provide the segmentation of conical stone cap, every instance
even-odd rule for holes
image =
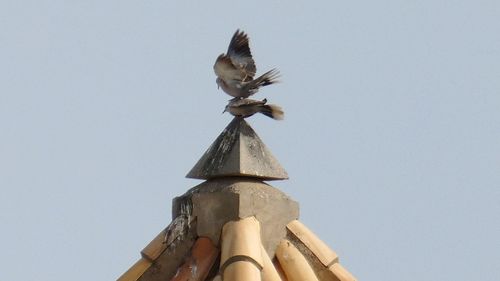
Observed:
[[[242,176],[260,178],[266,180],[279,180],[288,179],[288,174],[270,152],[255,132],[243,118],[235,117],[232,121],[217,138],[197,163],[187,175],[188,178],[203,179],[209,179],[219,177]]]

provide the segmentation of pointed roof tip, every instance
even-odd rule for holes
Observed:
[[[212,144],[196,164],[186,176],[187,178],[202,179],[209,179],[219,177],[227,177],[238,176],[253,177],[268,180],[281,180],[288,179],[288,174],[275,158],[255,132],[243,118],[235,117]]]

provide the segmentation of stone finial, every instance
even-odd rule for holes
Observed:
[[[271,256],[280,240],[286,236],[286,225],[299,218],[299,204],[281,191],[257,179],[233,177],[206,181],[191,189],[183,195],[175,198],[172,205],[172,214],[174,218],[187,214],[195,218],[197,235],[210,238],[215,244],[219,244],[222,226],[229,222],[253,216],[261,223],[262,244]]]
[[[242,176],[251,177],[267,180],[279,180],[288,179],[288,174],[274,157],[254,131],[243,118],[235,117],[219,136],[187,175],[188,178],[203,179],[210,179],[220,177]]]

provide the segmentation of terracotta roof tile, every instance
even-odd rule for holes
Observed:
[[[193,222],[186,230],[183,234],[174,239],[164,251],[160,254],[146,271],[142,275],[137,281],[160,281],[169,280],[174,276],[178,269],[182,264],[185,258],[190,255],[191,249],[197,238],[196,233],[196,227]]]
[[[294,220],[287,225],[288,230],[294,234],[306,247],[310,249],[315,256],[320,260],[323,265],[327,267],[332,264],[338,262],[338,257],[336,253],[332,250],[310,230],[307,227],[297,220]]]
[[[221,242],[221,260],[215,264],[219,255],[219,248],[207,237],[198,237],[192,247],[186,248],[190,240],[186,238],[175,242],[173,247],[168,247],[153,263],[148,259],[144,258],[140,260],[117,280],[122,281],[154,281],[165,280],[178,281],[182,280],[197,281],[221,281],[220,277],[214,269],[218,267],[225,280],[254,281],[260,280],[271,281],[357,281],[343,266],[338,263],[338,258],[335,254],[332,262],[327,266],[323,265],[331,260],[333,251],[327,251],[328,247],[308,229],[297,220],[287,226],[292,236],[290,236],[293,241],[286,239],[281,240],[275,252],[276,260],[272,259],[262,245],[260,223],[254,216],[242,219],[226,223],[222,229]],[[146,249],[156,249],[151,245],[160,245],[162,231]],[[316,256],[323,256],[323,262]],[[168,276],[173,276],[172,279],[164,279]],[[184,260],[181,264],[178,260]],[[206,279],[210,272],[210,278]]]
[[[165,230],[160,232],[141,252],[142,258],[120,277],[119,281],[224,281],[354,281],[354,277],[338,263],[337,254],[332,250],[309,229],[297,220],[299,213],[299,204],[279,190],[263,182],[264,180],[289,178],[287,174],[246,121],[240,118],[235,118],[220,135],[189,173],[188,178],[210,179],[173,200],[173,220]]]
[[[277,257],[274,259],[273,260],[273,264],[282,281],[288,281],[288,278],[287,280],[286,275],[283,270],[283,269],[278,260]]]
[[[249,261],[239,260],[241,261],[236,261],[228,265],[224,270],[223,276],[223,280],[246,281],[261,281],[261,273],[260,269],[255,266],[255,264]]]
[[[213,265],[219,253],[218,248],[212,243],[210,239],[203,237],[199,237],[191,250],[191,254],[184,263],[178,270],[175,275],[170,281],[204,281]]]
[[[263,262],[262,276],[262,280],[265,281],[282,281],[282,280],[276,268],[271,259],[268,255],[266,251],[263,246],[261,246],[261,250]]]
[[[276,251],[276,255],[282,268],[285,273],[288,280],[291,281],[319,281],[315,274],[313,270],[309,264],[306,259],[294,245],[288,240],[284,239],[279,245]]]
[[[262,246],[260,234],[260,224],[254,216],[236,221],[232,221],[225,224],[222,231],[222,240],[221,263],[222,269],[233,260],[238,259],[244,259],[254,263],[260,270],[263,266],[262,254],[261,250]]]
[[[335,263],[329,267],[329,270],[332,272],[336,279],[333,281],[356,281],[355,277],[349,272],[340,264],[339,263]]]
[[[142,256],[152,261],[156,260],[160,255],[166,248],[168,246],[164,242],[166,232],[167,231],[163,230],[141,251]]]
[[[138,261],[128,270],[120,277],[116,280],[119,281],[137,281],[143,274],[151,265],[151,261],[148,260],[144,258],[142,258]]]

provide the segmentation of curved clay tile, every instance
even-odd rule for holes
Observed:
[[[271,154],[251,127],[242,119],[234,119],[202,157],[188,175],[190,178],[209,179],[173,200],[173,221],[141,252],[142,258],[120,277],[118,281],[328,281],[353,281],[357,280],[339,263],[337,254],[303,224],[298,221],[299,207],[288,195],[264,182],[264,180],[288,179],[287,173]]]
[[[276,255],[282,268],[285,273],[288,280],[291,281],[319,281],[310,265],[308,263],[306,259],[294,245],[288,240],[285,239],[281,241],[276,250]]]
[[[260,232],[260,224],[253,216],[236,221],[232,221],[225,224],[222,231],[222,246],[220,271],[222,272],[224,280],[261,281],[261,270],[263,267]]]
[[[167,245],[164,241],[167,234],[167,233],[166,229],[164,229],[141,251],[141,255],[146,258],[152,261],[156,260],[167,247]]]
[[[330,272],[340,281],[356,281],[355,277],[348,271],[339,263],[336,263],[329,267]]]
[[[239,259],[244,259],[254,263],[260,270],[263,266],[261,249],[260,224],[254,216],[236,221],[232,221],[225,224],[222,231],[222,241],[221,264],[221,269],[224,269],[225,263],[231,263],[232,260]]]
[[[323,280],[324,279],[330,281],[355,281],[356,279],[339,263],[339,259],[336,253],[332,250],[310,230],[298,220],[294,220],[287,225],[287,229],[291,232],[293,238],[298,240],[301,245],[296,244],[301,250],[304,255],[314,266],[315,272],[319,279]],[[311,253],[317,260],[316,262],[310,259]],[[304,247],[308,250],[303,251]]]
[[[219,253],[218,248],[212,243],[210,239],[203,237],[199,237],[191,249],[191,254],[184,263],[177,271],[175,275],[170,281],[204,281],[211,269]]]
[[[259,269],[252,263],[248,261],[237,261],[228,265],[225,269],[223,275],[223,280],[246,281],[261,281],[261,273]]]
[[[263,262],[262,276],[262,280],[265,281],[282,281],[278,272],[263,246],[261,246],[261,250]]]
[[[294,220],[287,225],[287,229],[297,237],[306,247],[310,249],[313,254],[319,259],[324,266],[328,267],[334,263],[338,262],[338,257],[336,253],[332,250],[310,230],[307,227],[297,220]]]
[[[279,263],[278,259],[276,257],[273,261],[273,264],[275,268],[278,273],[278,274],[282,281],[288,281],[288,279],[286,277],[285,271],[284,273],[282,266]]]
[[[147,269],[151,266],[152,262],[144,258],[142,258],[138,261],[128,270],[120,277],[116,280],[119,281],[135,281],[139,279]]]

